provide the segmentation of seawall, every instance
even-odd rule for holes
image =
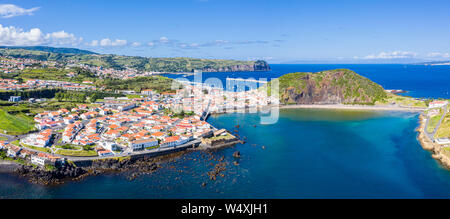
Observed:
[[[190,146],[181,147],[177,147],[169,150],[157,151],[149,153],[136,154],[132,154],[127,156],[117,157],[106,157],[95,159],[83,160],[79,160],[71,161],[78,167],[91,167],[94,162],[98,162],[98,161],[115,159],[116,160],[124,159],[128,159],[131,161],[135,161],[144,158],[152,158],[156,157],[170,154],[187,150],[187,149],[195,147],[197,145],[188,145]]]

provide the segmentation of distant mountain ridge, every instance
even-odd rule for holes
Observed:
[[[430,61],[432,62],[428,62],[416,63],[416,65],[450,65],[450,61]]]
[[[225,72],[248,71],[267,71],[271,69],[267,62],[262,60],[252,61],[226,60],[222,59],[206,59],[181,57],[171,58],[151,58],[135,56],[127,56],[107,54],[99,54],[84,50],[65,48],[41,47],[0,47],[0,55],[5,56],[9,56],[19,58],[28,58],[47,61],[77,61],[81,63],[93,66],[101,66],[106,68],[123,69],[130,67],[141,71],[164,72],[192,72],[195,70],[200,70],[206,72]]]
[[[91,51],[78,49],[74,48],[59,48],[55,47],[39,46],[29,46],[25,47],[13,46],[0,46],[1,49],[18,49],[27,50],[38,51],[55,53],[70,54],[98,54],[96,53]]]

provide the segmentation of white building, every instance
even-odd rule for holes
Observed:
[[[179,145],[182,144],[183,141],[181,140],[179,136],[174,136],[170,137],[165,138],[165,140],[161,143],[160,147],[174,147]]]
[[[137,140],[133,141],[130,143],[130,147],[133,151],[142,150],[145,148],[153,147],[158,145],[158,140],[154,139],[155,138],[151,138],[149,139]]]
[[[448,138],[438,138],[440,139],[435,139],[435,142],[440,145],[443,145],[450,144],[450,139]]]
[[[45,159],[45,157],[37,156],[32,156],[31,159],[31,163],[36,164],[34,165],[45,166],[46,157]]]
[[[430,110],[432,108],[436,108],[445,107],[443,106],[447,105],[447,101],[434,101],[430,103],[429,102],[429,106]]]
[[[118,109],[120,111],[127,111],[136,107],[137,106],[133,103],[129,103],[131,104],[122,105],[124,106],[119,106]]]
[[[118,145],[116,143],[108,141],[103,141],[99,143],[100,146],[105,149],[111,151],[116,151],[118,149]]]

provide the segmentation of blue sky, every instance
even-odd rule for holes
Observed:
[[[450,1],[444,0],[416,1],[412,0],[406,1],[317,0],[313,1],[265,0],[132,0],[125,1],[88,0],[48,0],[44,1],[32,0],[6,1],[0,0],[0,45],[44,45],[62,47],[74,47],[98,52],[155,57],[169,57],[180,56],[210,58],[228,58],[245,60],[264,59],[272,63],[287,63],[302,62],[311,63],[330,62],[361,63],[410,62],[421,60],[450,60]]]

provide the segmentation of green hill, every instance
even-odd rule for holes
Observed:
[[[31,46],[25,47],[7,46],[0,46],[0,48],[5,49],[10,49],[14,50],[17,49],[34,51],[49,52],[53,53],[72,54],[98,54],[87,50],[83,50],[74,48],[61,48],[42,46]]]
[[[284,104],[373,104],[377,101],[385,99],[387,95],[383,88],[379,85],[364,77],[359,75],[352,71],[345,69],[338,69],[313,73],[292,73],[284,75],[279,78],[279,88],[280,102]],[[266,85],[270,88],[271,84],[270,82]]]
[[[179,57],[175,58],[150,58],[134,56],[109,55],[99,54],[92,54],[89,51],[65,48],[39,47],[24,47],[0,48],[0,55],[5,56],[9,56],[17,58],[28,58],[46,61],[71,61],[75,60],[81,63],[96,66],[101,66],[106,68],[123,69],[128,67],[143,71],[166,72],[192,72],[195,70],[201,70],[207,72],[225,72],[248,71],[263,71],[270,70],[270,66],[263,60],[254,61],[225,60],[221,59],[206,59]]]

